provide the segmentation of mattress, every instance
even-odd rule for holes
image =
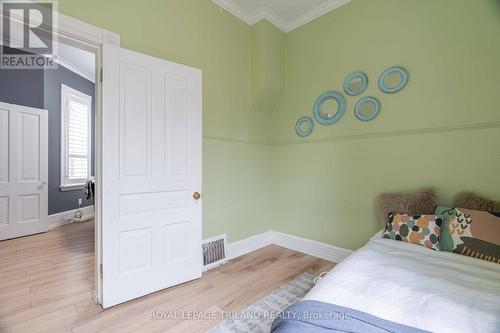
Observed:
[[[379,232],[363,247],[344,260],[325,276],[319,282],[303,299],[329,303],[363,312],[396,323],[433,332],[500,332],[500,264],[485,261],[453,253],[434,251],[419,245],[380,238],[383,232]]]

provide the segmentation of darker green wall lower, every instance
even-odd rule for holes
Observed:
[[[361,137],[354,139],[295,145],[277,146],[273,148],[274,166],[273,221],[275,230],[289,233],[346,248],[355,249],[363,245],[371,235],[384,226],[377,221],[374,205],[376,196],[383,191],[407,191],[429,186],[435,188],[440,205],[452,205],[452,198],[460,191],[471,190],[492,198],[500,199],[500,128],[488,128],[426,133],[399,134],[376,137]]]

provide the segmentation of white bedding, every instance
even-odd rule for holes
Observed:
[[[496,332],[500,332],[500,264],[485,261],[453,253],[434,251],[418,245],[381,238],[380,231],[362,248],[354,253],[339,264],[330,272],[305,296],[304,300],[315,300],[339,305],[365,312],[387,320],[433,332]]]

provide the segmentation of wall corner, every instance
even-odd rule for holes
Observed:
[[[251,27],[251,105],[251,110],[264,113],[270,113],[272,112],[284,89],[284,60],[285,34],[266,20],[263,20]]]

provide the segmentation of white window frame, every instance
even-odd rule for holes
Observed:
[[[68,97],[71,95],[79,99],[89,107],[88,118],[88,156],[87,179],[91,177],[92,155],[92,97],[61,83],[61,180],[60,191],[70,191],[84,188],[86,180],[82,182],[71,181],[67,178],[68,170],[68,160],[69,162],[67,147],[68,143],[67,122],[67,114],[66,110]]]

